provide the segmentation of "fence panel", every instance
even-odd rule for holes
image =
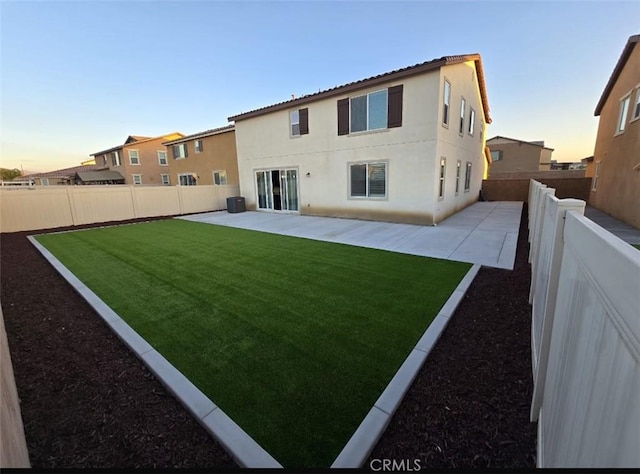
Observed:
[[[549,355],[538,425],[538,467],[640,467],[640,450],[638,446],[640,419],[640,290],[640,255],[638,251],[576,212],[570,211],[565,214],[564,247],[558,284],[557,300],[551,333]]]
[[[40,189],[29,189],[17,188],[0,188],[0,232],[11,232],[67,226],[74,224],[68,193],[65,187]]]
[[[149,186],[143,187],[139,186],[130,188],[134,199],[134,210],[137,217],[153,217],[160,216],[177,215],[181,213],[180,205],[177,186]]]
[[[70,197],[70,202],[73,214],[75,225],[88,224],[88,223],[117,221],[131,219],[137,217],[135,213],[131,186],[119,185],[121,186],[97,186],[70,186],[66,187]]]

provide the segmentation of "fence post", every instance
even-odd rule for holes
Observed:
[[[535,292],[536,282],[536,276],[539,271],[538,266],[539,252],[544,226],[544,218],[546,210],[547,200],[547,196],[555,196],[555,188],[540,188],[538,199],[538,204],[536,207],[536,216],[529,253],[529,261],[531,264],[531,276],[532,274],[529,298],[529,303],[533,303],[533,296]]]
[[[530,414],[531,421],[537,421],[543,397],[545,379],[547,370],[552,328],[557,300],[557,294],[564,248],[564,225],[567,211],[572,210],[584,214],[586,202],[576,199],[553,200],[552,196],[545,196],[546,205],[552,218],[552,244],[549,262],[549,268],[536,268],[536,273],[532,273],[532,291],[530,297],[530,303],[533,299],[535,289],[534,280],[538,279],[541,273],[546,273],[548,277],[546,285],[546,297],[542,305],[542,310],[539,315],[542,319],[542,327],[539,337],[537,360],[534,373],[534,389]]]
[[[68,199],[72,224],[74,226],[78,225],[77,214],[75,204],[75,197],[74,186],[68,185],[66,190]]]

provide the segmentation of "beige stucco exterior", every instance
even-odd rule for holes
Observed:
[[[404,77],[346,93],[316,100],[301,106],[308,108],[309,134],[290,137],[289,112],[300,107],[293,103],[291,108],[235,121],[240,189],[249,210],[257,208],[256,171],[291,168],[297,170],[298,182],[299,212],[303,214],[356,218],[432,225],[478,199],[484,168],[484,113],[474,61],[467,62],[449,65],[417,75]],[[337,135],[337,101],[394,86],[403,84],[403,115],[401,127],[341,135]],[[349,165],[365,162],[383,162],[387,163],[386,198],[354,198],[349,196]],[[465,131],[461,137],[458,133],[456,118],[463,95],[470,107],[476,111],[473,136]],[[445,77],[451,84],[451,118],[448,129],[442,126],[442,100]],[[440,158],[446,158],[445,196],[440,201],[437,194]],[[470,189],[464,192],[464,173],[467,161],[472,164]],[[461,160],[460,192],[455,194],[456,164]]]
[[[633,118],[634,108],[640,89],[640,45],[636,43],[601,109],[593,160],[588,163],[586,175],[593,178],[593,185],[589,200],[589,204],[640,229],[640,118]],[[630,95],[631,100],[624,132],[616,134],[618,123],[621,100]],[[596,180],[596,167],[598,171]]]
[[[134,175],[141,175],[141,185],[162,185],[162,174],[169,174],[169,154],[163,142],[182,137],[183,135],[179,133],[173,133],[165,135],[124,144],[120,147],[110,149],[105,152],[99,152],[93,155],[97,165],[106,165],[111,170],[119,172],[125,179],[125,184],[134,184]],[[120,166],[114,166],[112,160],[111,154],[117,151],[120,156]],[[159,155],[160,152],[166,153],[167,159],[167,165],[160,164]],[[139,164],[133,164],[131,158],[133,150],[138,152]]]
[[[502,151],[502,158],[498,161],[493,161],[489,169],[489,179],[493,173],[497,173],[517,171],[546,171],[550,170],[551,160],[553,149],[529,142],[510,139],[502,137],[498,137],[487,140],[487,144],[492,152],[497,151]]]
[[[204,133],[184,140],[172,141],[173,144],[185,143],[188,150],[188,156],[184,158],[173,159],[171,148],[171,144],[167,144],[171,185],[179,184],[178,174],[191,173],[197,176],[196,181],[197,185],[214,185],[214,172],[226,171],[227,185],[238,185],[239,181],[236,148],[235,130],[232,128],[208,134]],[[195,140],[202,140],[203,148],[201,152],[196,152],[195,145]]]

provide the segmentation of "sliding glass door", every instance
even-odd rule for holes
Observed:
[[[258,209],[294,212],[299,211],[298,194],[298,173],[296,169],[278,169],[272,170],[256,171],[256,179],[258,202]]]

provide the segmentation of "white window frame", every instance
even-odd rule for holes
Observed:
[[[178,176],[178,185],[183,186],[193,186],[197,185],[197,177],[196,173],[191,172],[187,172],[185,173],[180,173],[176,176]],[[188,176],[189,176],[193,178],[194,182],[194,184],[182,184],[182,179],[180,178]]]
[[[142,185],[142,175],[140,174],[132,174],[131,177],[132,175],[133,184],[136,185]]]
[[[216,185],[227,185],[228,181],[227,180],[227,175],[226,170],[214,170],[213,173],[213,184]],[[216,175],[218,175],[218,183],[216,183]]]
[[[438,200],[443,200],[445,196],[445,192],[446,170],[446,157],[441,157],[439,165],[438,184]]]
[[[186,159],[187,158],[186,154],[186,148],[187,144],[185,143],[178,143],[180,144],[172,145],[172,147],[178,147],[180,151],[180,155],[174,158],[176,160]],[[173,155],[173,148],[172,149],[172,157]]]
[[[464,97],[461,98],[460,120],[459,126],[459,130],[458,132],[460,136],[464,135],[464,127],[466,111],[466,101]]]
[[[389,193],[388,188],[389,184],[388,173],[389,164],[388,161],[377,161],[353,162],[347,163],[348,181],[348,199],[361,200],[387,200]],[[385,167],[385,192],[384,196],[370,196],[369,171],[369,165],[378,165],[382,163]],[[352,181],[351,176],[351,166],[361,166],[366,164],[366,172],[367,180],[366,178],[365,196],[353,196],[351,186]]]
[[[595,166],[594,175],[592,181],[592,186],[591,190],[596,193],[598,183],[601,165],[601,160],[595,162]]]
[[[112,166],[122,166],[122,163],[119,151],[115,151],[111,153]]]
[[[468,134],[473,137],[475,130],[475,110],[471,107],[470,106],[469,123]]]
[[[159,166],[168,166],[168,159],[167,152],[165,151],[157,151],[158,162]],[[164,155],[164,164],[162,161],[162,155]]]
[[[503,151],[501,150],[493,150],[489,153],[491,154],[492,162],[501,161],[503,160]],[[496,159],[493,158],[493,154],[496,153],[498,154],[498,158]]]
[[[618,118],[615,135],[619,135],[624,133],[626,127],[631,100],[631,92],[630,92],[624,96],[620,99],[620,102]]]
[[[457,196],[459,195],[460,185],[461,165],[461,161],[457,159],[456,172],[456,178],[455,191],[455,195]]]
[[[194,141],[194,145],[195,153],[197,153],[198,154],[203,152],[203,140],[201,139],[197,139],[195,140]]]
[[[170,175],[168,174],[161,174],[161,181],[162,185],[169,185],[171,184],[170,179]]]
[[[451,99],[451,83],[445,76],[443,87],[443,99],[442,106],[443,104],[442,113],[442,127],[449,128],[450,117],[451,113],[451,109],[450,105]]]
[[[129,149],[128,152],[130,164],[136,166],[140,165],[140,161],[139,150],[135,149]],[[133,161],[135,157],[136,163],[133,162]],[[131,154],[134,152],[135,156]]]
[[[388,106],[389,101],[388,88],[373,91],[355,96],[349,97],[349,135],[356,135],[361,133],[378,132],[376,131],[388,130],[388,115],[386,123],[384,127],[376,128],[369,128],[370,97],[374,94],[382,92],[385,92],[386,98],[386,114],[388,114]],[[352,100],[366,95],[366,129],[357,131],[352,131],[351,127],[352,123]]]
[[[300,124],[299,109],[295,109],[297,110],[291,110],[289,113],[289,117],[290,125],[289,129],[290,133],[290,137],[297,137],[301,136],[300,129]],[[294,133],[294,125],[297,125],[298,127],[297,133]],[[294,121],[294,114],[297,114],[297,121]]]
[[[635,94],[636,92],[635,97],[636,97],[635,102],[633,108],[631,122],[640,119],[640,83],[637,87],[636,85]]]
[[[41,178],[41,185],[44,186],[49,186],[49,179],[47,178]]]
[[[467,161],[466,164],[465,173],[464,192],[469,192],[471,187],[472,166],[471,162]]]

